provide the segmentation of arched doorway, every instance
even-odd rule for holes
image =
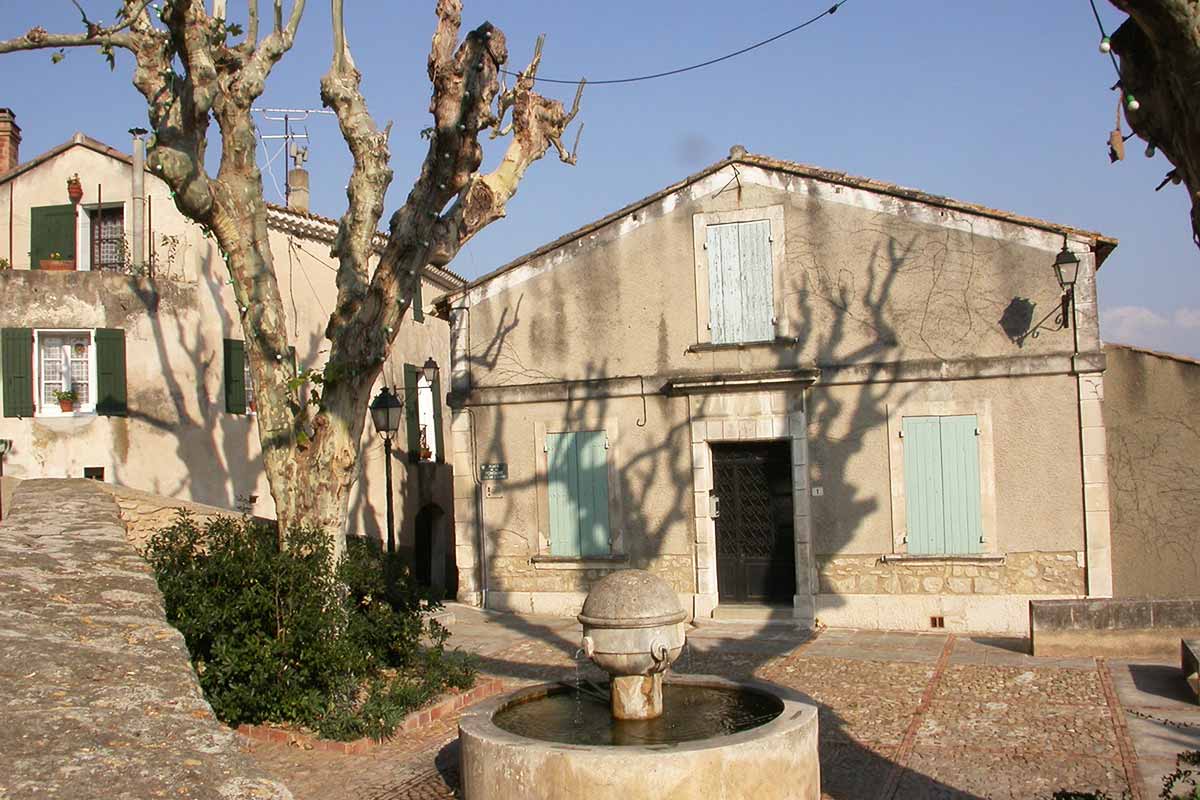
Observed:
[[[457,573],[454,548],[450,535],[447,516],[439,506],[431,503],[421,508],[415,520],[414,543],[414,578],[419,586],[431,589],[435,597],[453,599],[457,593]]]

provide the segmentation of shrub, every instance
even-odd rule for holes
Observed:
[[[474,681],[474,668],[460,653],[445,653],[446,630],[421,612],[436,606],[415,589],[401,560],[362,540],[349,540],[345,556],[335,566],[328,536],[316,531],[295,530],[281,552],[274,529],[246,519],[217,518],[202,529],[183,511],[174,524],[151,537],[145,552],[164,597],[169,621],[183,633],[203,691],[218,717],[231,725],[269,721],[295,723],[335,738],[389,735],[407,712],[450,686],[465,688]]]

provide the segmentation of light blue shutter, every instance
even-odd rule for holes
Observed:
[[[546,443],[550,524],[550,546],[552,555],[563,556],[580,556],[580,545],[578,531],[578,505],[575,498],[578,490],[578,457],[575,433],[548,434]]]
[[[550,434],[546,438],[548,493],[550,524],[551,555],[580,557],[607,555],[610,551],[608,501],[607,437],[604,431],[578,432]]]
[[[579,536],[581,552],[583,556],[605,555],[609,554],[608,481],[606,435],[604,431],[589,431],[575,434],[579,461],[578,475],[579,479],[578,503],[579,511]]]
[[[766,341],[774,338],[773,315],[773,286],[770,239],[771,235],[770,224],[766,219],[738,224],[739,259],[741,276],[741,311],[742,333],[740,341]]]
[[[738,236],[736,223],[707,226],[707,249],[709,268],[709,290],[711,341],[715,343],[725,343],[741,341],[741,316],[742,308],[739,287],[740,278],[739,273]]]
[[[904,417],[902,423],[908,552],[914,554],[935,554],[944,552],[945,536],[942,491],[941,447],[940,421],[938,417]]]
[[[981,551],[980,542],[982,533],[977,426],[977,418],[973,415],[941,417],[941,454],[944,527],[947,553],[976,553]]]

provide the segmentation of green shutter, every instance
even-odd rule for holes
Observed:
[[[937,554],[946,552],[942,492],[940,425],[938,417],[904,417],[902,423],[907,536],[908,552],[914,554]]]
[[[419,371],[416,366],[409,364],[404,364],[404,410],[406,422],[409,460],[416,463],[420,458],[420,434],[418,381]]]
[[[579,539],[582,556],[607,555],[610,551],[609,534],[608,499],[607,437],[605,431],[590,431],[577,433],[577,450],[579,462],[578,481]]]
[[[578,505],[576,501],[578,486],[578,459],[575,433],[548,434],[546,443],[548,491],[550,526],[550,547],[552,555],[577,557],[581,554],[578,527]]]
[[[423,281],[421,275],[418,275],[411,305],[411,311],[412,319],[417,322],[423,322],[424,318],[422,289]]]
[[[907,417],[903,418],[906,521],[909,554],[968,554],[981,552],[982,524],[978,454],[977,417],[972,415],[941,417]]]
[[[980,552],[982,532],[977,424],[977,418],[973,415],[941,417],[941,456],[945,537],[947,553],[967,554]]]
[[[610,554],[608,494],[607,436],[603,430],[549,434],[546,441],[551,554],[556,555],[582,557]]]
[[[443,418],[442,399],[440,385],[440,378],[433,380],[431,389],[433,402],[434,430],[436,453],[436,460],[440,462],[446,462],[444,446],[443,427]]]
[[[32,328],[5,328],[0,333],[0,369],[3,381],[3,416],[8,417],[29,417],[34,415],[33,370],[33,339]]]
[[[97,378],[97,393],[96,410],[99,415],[114,416],[126,416],[127,410],[125,337],[122,329],[96,329],[95,334]]]
[[[71,204],[66,205],[37,207],[31,208],[30,233],[31,246],[30,250],[31,268],[36,269],[40,268],[40,260],[49,258],[51,253],[58,252],[63,260],[71,260],[75,259],[75,233],[76,227],[75,206]]]
[[[225,405],[227,412],[237,414],[246,414],[245,360],[244,341],[235,339],[224,339],[224,383]]]

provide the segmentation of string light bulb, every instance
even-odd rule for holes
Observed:
[[[1101,40],[1099,46],[1099,51],[1104,54],[1108,54],[1111,50],[1111,42],[1110,37],[1104,36]]]
[[[1140,108],[1140,104],[1138,100],[1132,95],[1126,95],[1126,107],[1128,111],[1136,111]]]
[[[1149,143],[1145,150],[1145,154],[1147,158],[1153,158],[1156,153],[1156,148],[1153,143]]]

